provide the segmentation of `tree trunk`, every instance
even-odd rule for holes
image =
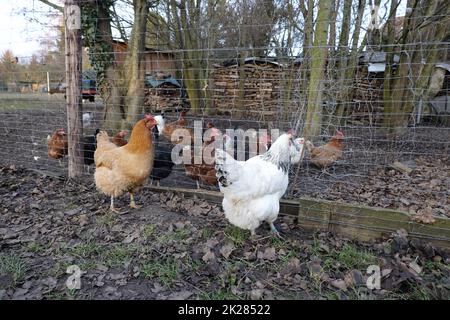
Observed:
[[[396,133],[402,133],[407,126],[415,104],[428,100],[427,91],[426,89],[437,59],[438,53],[439,43],[444,40],[445,35],[449,27],[449,19],[438,19],[436,22],[418,30],[416,29],[418,21],[413,18],[410,34],[414,34],[412,41],[417,42],[419,41],[414,39],[433,39],[432,44],[417,44],[416,48],[412,54],[412,61],[407,64],[408,68],[403,68],[407,70],[401,70],[398,81],[395,84],[394,99],[396,102],[399,97],[395,96],[397,92],[402,92],[403,94],[399,104],[399,114],[396,124],[395,122]],[[438,8],[439,1],[435,2],[430,2],[425,15],[425,21],[437,17],[448,17],[450,13],[450,5],[442,0],[440,3],[445,5],[445,8]],[[413,95],[410,92],[413,87]],[[407,76],[412,74],[412,77]]]
[[[397,7],[397,0],[391,0],[391,6],[389,18],[387,24],[387,41],[385,50],[386,54],[386,64],[384,81],[383,92],[384,109],[383,126],[390,132],[393,123],[392,118],[394,116],[394,111],[391,93],[392,79],[394,78],[393,69],[393,64],[394,50],[393,45],[395,41],[395,19]]]
[[[360,35],[362,19],[364,12],[366,0],[359,0],[356,18],[354,25],[354,29],[352,37],[352,44],[350,54],[348,53],[348,49],[344,48],[348,45],[348,35],[341,33],[340,44],[342,39],[342,45],[343,51],[340,56],[340,72],[341,76],[340,81],[339,105],[336,111],[336,121],[338,125],[341,124],[343,118],[353,99],[353,90],[352,86],[355,76],[358,60],[358,44]],[[349,29],[349,24],[345,27]],[[351,11],[351,8],[347,9]]]
[[[100,93],[104,104],[102,129],[114,132],[121,129],[122,121],[125,117],[124,111],[121,107],[124,94],[122,93],[123,89],[119,81],[120,76],[118,71],[121,67],[117,65],[116,61],[112,61],[108,66],[104,72],[99,74],[101,78],[99,82]],[[111,19],[108,7],[103,2],[102,5],[98,5],[98,33],[102,41],[98,45],[103,45],[108,52],[109,53],[113,52],[113,40],[111,28]]]
[[[125,127],[131,128],[143,113],[144,97],[145,56],[145,47],[146,29],[149,7],[147,0],[133,0],[134,10],[134,21],[131,39],[128,45],[129,52],[126,63],[126,68],[128,79],[128,86],[127,95],[125,99],[127,114],[125,122]]]
[[[349,43],[350,25],[351,14],[352,4],[352,0],[344,0],[343,14],[342,19],[342,23],[341,30],[339,38],[338,50],[339,62],[339,66],[341,70],[345,70],[347,64],[348,54]]]
[[[311,68],[311,58],[310,52],[312,49],[312,43],[314,32],[314,26],[313,22],[314,18],[314,0],[307,0],[307,9],[303,0],[299,2],[305,24],[303,34],[303,59],[300,68],[300,93],[305,102],[307,101],[307,90],[309,75]]]
[[[320,135],[322,114],[322,95],[324,71],[325,62],[327,57],[327,41],[329,22],[330,2],[327,0],[320,0],[314,37],[314,46],[311,51],[311,57],[314,57],[311,64],[311,72],[308,93],[307,113],[304,134],[307,139],[312,139]]]
[[[64,10],[66,54],[66,75],[67,87],[66,91],[68,135],[68,156],[69,160],[68,173],[69,178],[75,178],[83,173],[84,166],[83,151],[83,139],[82,113],[81,84],[82,48],[81,43],[81,9],[79,0],[66,0],[64,4]]]
[[[334,4],[332,4],[332,7],[330,17],[330,24],[329,41],[328,45],[330,50],[330,53],[335,51],[336,39],[336,20],[340,5],[340,0],[333,0]]]

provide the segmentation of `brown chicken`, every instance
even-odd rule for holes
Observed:
[[[186,128],[187,124],[187,122],[185,118],[186,114],[186,111],[182,111],[184,112],[181,112],[179,118],[175,121],[168,123],[163,123],[162,127],[162,132],[165,137],[170,141],[175,144],[177,144],[183,141],[183,139],[181,138],[175,138],[174,136],[174,140],[172,140],[172,136],[174,132],[178,129],[182,129],[187,130],[185,133],[190,136],[191,142],[190,144],[193,144],[194,134],[193,135],[193,130],[189,128]],[[188,142],[185,144],[189,144]]]
[[[324,168],[329,166],[338,160],[342,158],[343,150],[344,145],[343,144],[344,135],[341,131],[337,131],[335,135],[331,139],[328,143],[322,146],[316,147],[309,141],[306,141],[305,145],[310,154],[311,158],[311,163],[320,168]]]
[[[111,142],[115,144],[116,146],[120,147],[125,145],[129,142],[124,137],[128,135],[128,131],[124,130],[121,131],[119,131],[112,139],[111,137]]]
[[[185,164],[185,171],[187,176],[196,181],[197,185],[197,188],[200,188],[199,181],[209,185],[213,185],[217,184],[217,180],[215,168],[215,162],[210,163],[214,158],[214,150],[211,145],[216,141],[216,137],[220,136],[220,132],[212,123],[208,123],[206,128],[210,129],[209,135],[203,143],[202,148],[202,164],[194,164],[194,153],[191,154],[191,164]],[[185,146],[184,150],[191,152],[191,146]],[[211,154],[211,158],[205,161],[205,157],[209,157]]]
[[[57,159],[60,161],[68,152],[68,137],[64,129],[60,128],[61,129],[56,129],[51,136],[47,138],[48,142],[48,156],[52,158]]]
[[[152,115],[147,114],[144,118],[136,123],[132,130],[129,142],[124,146],[118,147],[110,141],[107,132],[101,131],[97,136],[97,148],[94,155],[96,170],[94,176],[96,185],[99,190],[105,194],[111,197],[110,211],[119,212],[114,206],[114,198],[119,196],[126,192],[130,193],[130,208],[138,208],[134,200],[134,194],[146,181],[153,167],[154,155],[154,147],[152,139],[152,129],[158,123]]]

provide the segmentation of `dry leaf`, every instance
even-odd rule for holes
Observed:
[[[226,259],[228,259],[231,253],[234,251],[235,247],[232,243],[227,243],[229,244],[224,245],[220,250],[221,255]]]

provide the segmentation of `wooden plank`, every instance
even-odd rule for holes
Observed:
[[[328,231],[354,239],[369,241],[392,233],[399,229],[405,229],[411,238],[418,238],[443,248],[450,249],[450,219],[446,218],[436,217],[436,222],[428,225],[418,223],[411,220],[408,213],[400,211],[388,209],[362,206],[331,201],[306,198],[301,198],[292,200],[280,199],[280,213],[290,215],[297,216],[299,225],[307,231]],[[197,189],[191,189],[149,186],[149,189],[155,192],[169,192],[182,193],[188,197],[195,197],[215,203],[220,204],[223,198],[220,192]]]
[[[299,224],[306,229],[315,230],[326,230],[357,239],[367,241],[387,235],[399,229],[405,229],[412,238],[419,238],[430,242],[441,247],[450,249],[450,219],[436,217],[436,222],[428,225],[418,223],[411,220],[409,214],[404,212],[382,208],[368,207],[322,200],[316,200],[300,198],[299,217]]]

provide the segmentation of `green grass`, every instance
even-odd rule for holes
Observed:
[[[46,294],[44,296],[46,300],[74,300],[77,296],[77,289],[65,289],[65,291],[53,291]]]
[[[318,239],[317,239],[315,235],[313,235],[313,243],[308,249],[308,251],[311,255],[316,256],[320,256],[321,254],[320,244]]]
[[[346,244],[339,250],[333,249],[329,254],[323,255],[327,258],[324,259],[324,269],[329,270],[335,268],[338,262],[341,267],[349,270],[353,269],[364,270],[370,265],[376,263],[377,259],[372,253],[368,251],[363,249],[359,249],[355,246],[351,244]]]
[[[190,234],[189,230],[185,229],[179,229],[162,235],[158,237],[158,242],[165,244],[171,241],[180,241],[184,239]]]
[[[178,278],[179,274],[179,264],[174,260],[169,259],[163,262],[149,262],[141,265],[140,272],[147,278],[157,278],[163,282],[166,286],[170,287],[171,284]]]
[[[226,237],[232,241],[236,246],[240,246],[244,245],[249,236],[249,235],[247,231],[234,226],[229,226],[225,229],[224,233]]]
[[[0,110],[27,109],[41,109],[44,104],[46,109],[50,108],[54,109],[61,108],[65,108],[65,102],[64,98],[62,94],[57,94],[49,95],[41,93],[0,93]]]
[[[154,235],[155,231],[155,225],[151,224],[149,224],[145,226],[142,232],[142,236],[146,238],[149,238]]]
[[[100,258],[105,265],[109,267],[114,267],[119,266],[123,264],[127,261],[131,261],[134,253],[136,252],[137,248],[134,246],[126,245],[128,246],[121,245],[117,245],[113,247],[104,251]]]
[[[45,251],[45,247],[42,245],[36,242],[29,242],[26,247],[27,249],[27,251],[34,253],[43,253]]]
[[[423,271],[426,273],[432,272],[434,270],[443,270],[450,271],[450,266],[443,264],[445,263],[439,262],[435,262],[431,260],[427,260],[424,262]]]
[[[117,222],[117,218],[116,215],[108,214],[103,215],[103,216],[96,218],[96,222],[100,225],[107,226],[108,228],[112,228]]]
[[[214,233],[214,230],[212,228],[206,227],[202,229],[202,238],[207,239],[211,238]]]
[[[287,246],[286,241],[283,240],[278,237],[274,236],[272,236],[269,241],[270,245],[277,249],[279,249],[286,248]]]
[[[199,260],[194,260],[189,256],[185,256],[182,261],[185,268],[186,269],[192,272],[195,272],[199,270],[203,263]]]
[[[402,290],[398,289],[394,291],[389,293],[387,298],[389,299],[400,300],[429,300],[433,299],[433,298],[427,290],[419,285],[415,283],[413,283],[405,282],[405,288],[402,288]]]
[[[132,245],[124,245],[120,244],[110,245],[100,245],[90,241],[70,247],[63,245],[61,248],[61,252],[66,255],[76,258],[75,264],[79,265],[81,269],[85,271],[94,268],[96,264],[101,263],[108,267],[114,267],[122,265],[127,261],[131,261],[133,256],[137,249],[137,247]]]
[[[73,257],[81,259],[87,259],[92,257],[93,256],[101,254],[104,250],[105,249],[101,246],[93,242],[89,241],[90,242],[74,245],[76,246],[69,247],[65,245],[64,244],[61,248],[62,252]]]
[[[330,291],[326,293],[325,292],[324,297],[328,300],[340,300],[340,298],[337,292],[335,291]]]
[[[9,275],[12,277],[14,286],[23,281],[25,277],[26,269],[26,264],[22,261],[20,257],[16,256],[17,255],[1,253],[0,256],[0,274],[5,275]]]

